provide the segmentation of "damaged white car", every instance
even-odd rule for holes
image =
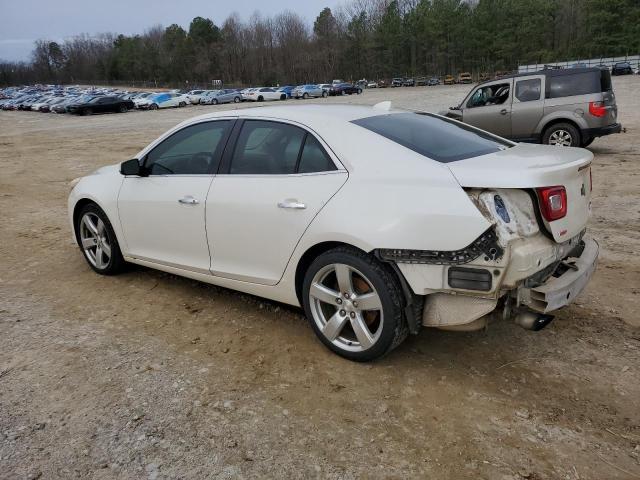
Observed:
[[[373,107],[327,105],[283,106],[219,112],[184,121],[142,150],[135,158],[74,181],[69,200],[69,215],[75,238],[91,268],[102,274],[115,274],[130,262],[303,307],[316,334],[328,348],[347,358],[364,362],[384,355],[422,327],[469,330],[485,327],[489,313],[497,309],[527,329],[540,329],[550,321],[549,313],[570,303],[584,289],[596,266],[599,245],[585,234],[590,208],[592,155],[588,150],[513,143],[459,122],[435,115],[391,110],[389,103]]]

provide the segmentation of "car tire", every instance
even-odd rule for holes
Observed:
[[[149,106],[150,111],[151,110],[157,110],[159,108],[157,104],[154,103]]]
[[[581,145],[584,149],[584,147],[588,147],[595,139],[595,137],[585,137],[587,138],[583,138]]]
[[[286,94],[282,94],[280,97],[280,100],[284,101],[285,99],[286,101],[287,96],[286,98]]]
[[[362,89],[358,89],[357,92],[358,95],[362,94]]]
[[[240,97],[234,97],[234,103],[240,103],[241,100]]]
[[[127,105],[121,105],[119,108],[119,113],[126,113],[128,110],[126,106]]]
[[[309,97],[308,93],[305,92],[302,97],[304,99],[308,99]]]
[[[573,125],[569,123],[556,123],[546,129],[543,135],[542,143],[547,145],[579,147],[581,144],[581,138],[579,130]]]
[[[179,108],[185,107],[186,105],[186,103],[184,102],[180,102],[178,105]]]
[[[214,98],[215,99],[212,99],[211,103],[212,105],[216,105],[218,104],[218,100]]]
[[[322,98],[326,98],[327,96],[327,92],[325,91],[323,91],[322,96]]]
[[[106,214],[93,202],[83,207],[77,218],[75,227],[77,242],[89,266],[97,273],[103,275],[113,275],[123,271],[125,263],[113,228]]]
[[[400,284],[393,270],[370,255],[351,247],[338,247],[318,256],[311,264],[305,274],[302,291],[304,309],[315,333],[325,346],[340,356],[353,361],[369,361],[382,357],[399,345],[408,336],[408,327],[403,315],[403,298]],[[369,308],[362,308],[364,301]]]
[[[91,108],[86,108],[81,111],[81,115],[85,116],[92,115],[93,112]]]

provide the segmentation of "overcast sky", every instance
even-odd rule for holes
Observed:
[[[334,7],[342,2],[333,0],[131,0],[0,0],[0,59],[13,61],[18,60],[29,60],[34,41],[38,39],[59,40],[82,33],[93,34],[107,32],[130,34],[139,33],[156,24],[167,26],[173,23],[177,23],[187,28],[192,18],[199,16],[210,18],[219,26],[230,13],[237,12],[243,20],[247,20],[253,12],[257,10],[267,17],[288,9],[295,12],[311,22],[325,6]]]

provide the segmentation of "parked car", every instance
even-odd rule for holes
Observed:
[[[407,87],[411,87],[415,86],[415,80],[412,78],[407,78],[403,80],[402,86]]]
[[[491,76],[486,72],[481,72],[479,76],[479,81],[482,82],[487,81],[491,79]]]
[[[451,85],[455,84],[455,78],[451,75],[446,75],[444,79],[444,85]]]
[[[186,95],[189,100],[190,104],[199,104],[201,99],[201,97],[205,91],[206,90],[192,90],[188,92],[187,91]]]
[[[633,70],[629,62],[619,62],[614,64],[612,68],[611,73],[613,75],[624,75],[633,74]]]
[[[201,104],[210,104],[217,105],[215,104],[234,103],[240,103],[242,100],[242,94],[234,89],[224,89],[218,90],[207,91],[201,95]]]
[[[319,84],[319,88],[320,87],[329,94],[331,89],[334,84]]]
[[[277,91],[277,89],[270,87],[261,87],[253,89],[247,93],[247,99],[251,101],[255,101],[259,102],[277,100],[286,100],[287,98],[286,94],[282,92]]]
[[[324,89],[317,85],[309,84],[305,85],[296,86],[292,92],[292,97],[298,99],[306,99],[310,97],[327,97],[328,93]]]
[[[389,87],[390,82],[387,80],[382,79],[377,82],[378,86],[378,88],[385,88]]]
[[[468,72],[463,72],[458,75],[457,83],[462,84],[468,84],[473,83],[472,77],[470,73]]]
[[[432,77],[428,80],[427,85],[429,86],[433,86],[440,85],[440,79],[437,77]]]
[[[67,113],[67,107],[73,104],[81,103],[86,102],[92,98],[94,98],[90,96],[74,96],[67,98],[62,102],[54,106],[49,110],[54,113],[59,114]]]
[[[367,88],[378,88],[378,82],[374,81],[372,81],[367,84]]]
[[[426,77],[417,77],[415,81],[415,85],[418,86],[426,86],[428,82],[428,78]]]
[[[586,147],[597,137],[621,132],[622,128],[617,121],[617,108],[609,71],[596,68],[580,68],[582,69],[544,70],[532,73],[511,75],[480,84],[471,90],[462,102],[448,111],[446,115],[498,135],[518,141],[535,142],[559,146]],[[576,111],[585,112],[581,115],[575,115]]]
[[[249,93],[255,88],[247,88],[240,91],[242,101],[249,101]]]
[[[553,312],[573,302],[587,284],[596,267],[599,245],[585,233],[590,211],[592,153],[586,150],[517,144],[437,115],[393,110],[383,107],[315,105],[242,109],[200,116],[174,127],[128,161],[103,168],[72,183],[68,203],[69,220],[82,255],[96,274],[116,275],[129,262],[302,307],[317,337],[332,351],[351,360],[366,361],[380,357],[399,345],[409,333],[417,334],[422,326],[461,330],[486,329],[489,313],[498,308],[525,329],[538,330],[551,322]],[[282,328],[282,344],[291,343],[284,324],[272,328]],[[348,215],[356,204],[358,215]]]
[[[134,103],[135,108],[140,108],[140,104],[145,102],[148,98],[156,94],[152,92],[141,92],[132,99]]]
[[[291,98],[292,91],[296,87],[288,85],[287,86],[283,86],[278,88],[277,90],[280,92],[284,93],[286,96],[286,98]]]
[[[167,92],[163,93],[159,93],[151,95],[138,104],[138,108],[142,109],[155,110],[163,108],[180,107],[184,107],[189,103],[189,99],[184,94],[178,93]]]
[[[397,78],[393,78],[391,82],[391,87],[402,87],[404,82],[404,79],[400,77],[395,77]]]
[[[124,113],[134,108],[134,103],[129,100],[124,100],[116,96],[97,96],[88,101],[80,103],[72,103],[66,107],[66,112],[84,115],[90,115],[94,113],[98,113],[115,112]]]
[[[362,88],[358,86],[353,85],[349,83],[342,83],[340,84],[334,84],[329,91],[329,95],[333,96],[344,95],[358,94],[358,95],[362,93]]]

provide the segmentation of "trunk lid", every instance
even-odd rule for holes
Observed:
[[[540,145],[520,144],[496,153],[446,164],[461,186],[467,188],[508,188],[532,190],[539,187],[564,186],[567,196],[567,213],[563,218],[549,222],[543,219],[544,225],[556,242],[562,243],[577,235],[585,229],[590,213],[591,183],[590,176],[590,166],[594,155],[586,149]]]

